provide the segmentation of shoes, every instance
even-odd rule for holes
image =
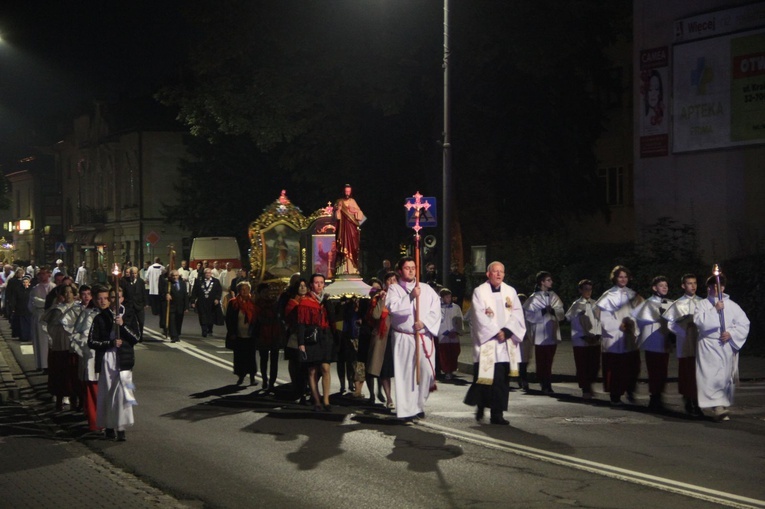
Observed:
[[[179,338],[172,338],[171,341],[172,343],[176,343],[180,341]]]
[[[714,407],[714,413],[713,418],[715,422],[727,421],[730,420],[728,413],[728,409],[722,406]]]
[[[389,400],[389,401],[386,402],[385,405],[386,408],[391,410],[395,408],[394,402]]]
[[[651,395],[649,401],[648,408],[654,411],[660,412],[665,409],[660,395]]]
[[[478,422],[482,422],[484,418],[485,407],[478,406],[476,412],[475,416],[475,420]]]
[[[491,424],[500,425],[507,425],[511,424],[507,420],[500,416],[496,416],[498,417],[493,417],[489,420]]]
[[[585,400],[592,400],[593,398],[593,393],[591,392],[583,392],[582,398]]]
[[[451,373],[446,373],[444,377],[445,380],[452,380],[453,376]]]
[[[424,419],[425,417],[425,413],[423,412],[418,412],[420,413],[416,414],[416,417],[420,419]]]
[[[692,415],[694,414],[694,407],[693,402],[691,398],[683,398],[684,402],[684,409],[687,414]]]
[[[324,411],[324,407],[321,405],[314,405],[314,407],[313,411],[319,413],[317,412],[322,412]]]
[[[126,435],[124,430],[120,431],[117,431],[117,435],[116,440],[122,442],[126,441]]]
[[[250,376],[250,386],[255,386],[259,385],[259,382],[256,380],[255,380],[254,376]]]
[[[206,331],[202,331],[202,337],[207,337],[207,333]]]
[[[386,401],[386,399],[380,389],[378,389],[377,396],[378,400],[383,403],[387,402]]]
[[[105,430],[104,437],[107,439],[115,439],[116,437],[115,430],[111,428],[106,428]]]
[[[610,405],[613,407],[620,407],[624,405],[624,403],[622,402],[620,397],[611,396]]]
[[[244,375],[240,375],[237,380],[236,385],[242,385],[242,384],[244,380]]]
[[[633,391],[627,391],[627,399],[629,403],[634,404],[636,401],[636,399]]]
[[[369,398],[366,401],[368,405],[373,406],[375,405],[375,397],[373,396]]]
[[[529,392],[529,385],[527,381],[521,381],[521,383],[519,384],[522,391],[525,392]]]
[[[329,404],[325,404],[324,407],[324,411],[327,412],[331,412],[332,410],[332,406]]]

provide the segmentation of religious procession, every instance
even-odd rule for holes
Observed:
[[[555,354],[563,338],[561,326],[568,322],[578,385],[583,403],[594,400],[599,379],[610,406],[636,405],[637,382],[644,362],[648,381],[649,411],[663,412],[671,352],[676,357],[678,389],[689,417],[728,421],[737,381],[738,355],[750,332],[747,314],[725,293],[726,278],[716,265],[708,278],[686,273],[677,283],[684,293],[674,301],[668,296],[673,282],[659,275],[651,281],[651,294],[644,297],[630,288],[631,271],[619,264],[609,272],[610,288],[594,299],[592,279],[583,278],[578,284],[579,298],[567,307],[554,290],[554,274],[540,270],[535,276],[536,287],[527,296],[506,283],[506,266],[501,260],[487,263],[485,277],[468,292],[467,279],[454,263],[442,286],[431,262],[422,266],[419,249],[394,264],[385,259],[376,276],[364,281],[360,274],[360,236],[365,217],[347,184],[341,199],[305,219],[290,202],[285,192],[251,225],[251,269],[247,271],[228,260],[177,261],[172,245],[165,264],[159,256],[141,269],[129,263],[90,271],[84,262],[72,277],[60,259],[54,266],[5,267],[1,276],[3,313],[10,322],[13,337],[32,344],[37,369],[44,374],[57,411],[82,411],[89,429],[111,440],[126,441],[126,429],[133,425],[137,390],[131,373],[137,361],[134,347],[143,340],[147,313],[157,317],[165,342],[182,342],[185,316],[196,312],[201,338],[220,338],[232,353],[235,385],[261,386],[262,396],[277,394],[316,413],[332,413],[332,363],[345,405],[364,405],[407,425],[426,417],[427,402],[439,383],[450,383],[467,376],[464,404],[475,408],[475,421],[495,425],[510,425],[505,416],[511,391],[533,392],[530,383],[538,383],[541,395],[554,395]],[[458,361],[464,336],[472,342],[472,369],[460,370]],[[313,265],[299,270],[296,255],[301,231]],[[279,367],[282,354],[288,365],[288,383],[278,387]],[[419,221],[420,198],[407,203]],[[535,381],[528,375],[533,360]],[[415,247],[419,242],[419,230],[415,227]]]

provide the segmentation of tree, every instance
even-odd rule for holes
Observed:
[[[375,258],[390,257],[398,242],[408,233],[403,224],[403,199],[418,190],[427,195],[439,196],[441,171],[442,19],[441,1],[341,0],[331,2],[222,0],[213,4],[195,3],[190,14],[202,34],[191,54],[189,72],[181,83],[167,87],[157,96],[166,104],[177,106],[191,133],[217,144],[225,136],[250,138],[253,158],[267,164],[239,166],[231,178],[250,179],[240,172],[252,172],[258,185],[288,186],[291,199],[310,211],[339,196],[343,183],[350,182],[368,218],[362,242]],[[607,72],[612,66],[603,51],[627,25],[631,4],[625,0],[560,1],[542,0],[536,2],[479,0],[453,3],[453,109],[454,179],[462,228],[475,238],[499,238],[555,222],[563,213],[599,210],[593,150],[605,112],[597,97],[598,88],[611,87]]]

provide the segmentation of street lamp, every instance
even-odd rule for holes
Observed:
[[[443,60],[444,83],[443,126],[442,197],[442,264],[441,283],[446,284],[445,278],[450,267],[451,247],[450,226],[451,218],[451,167],[452,159],[450,137],[450,94],[449,77],[450,59],[449,36],[449,0],[444,0],[444,41],[443,45],[444,49]]]

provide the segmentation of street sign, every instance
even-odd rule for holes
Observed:
[[[64,254],[67,252],[66,248],[66,244],[63,242],[56,242],[55,245],[55,253],[60,254]]]
[[[421,227],[437,227],[436,197],[421,197],[420,202],[427,202],[430,206],[420,208],[420,214],[419,223]],[[415,207],[409,207],[406,212],[406,223],[407,227],[411,228],[415,226]],[[416,198],[410,197],[405,201],[408,203],[414,204]]]
[[[150,231],[145,237],[145,241],[151,244],[152,245],[156,245],[156,244],[160,239],[160,235],[155,232],[156,231]]]

